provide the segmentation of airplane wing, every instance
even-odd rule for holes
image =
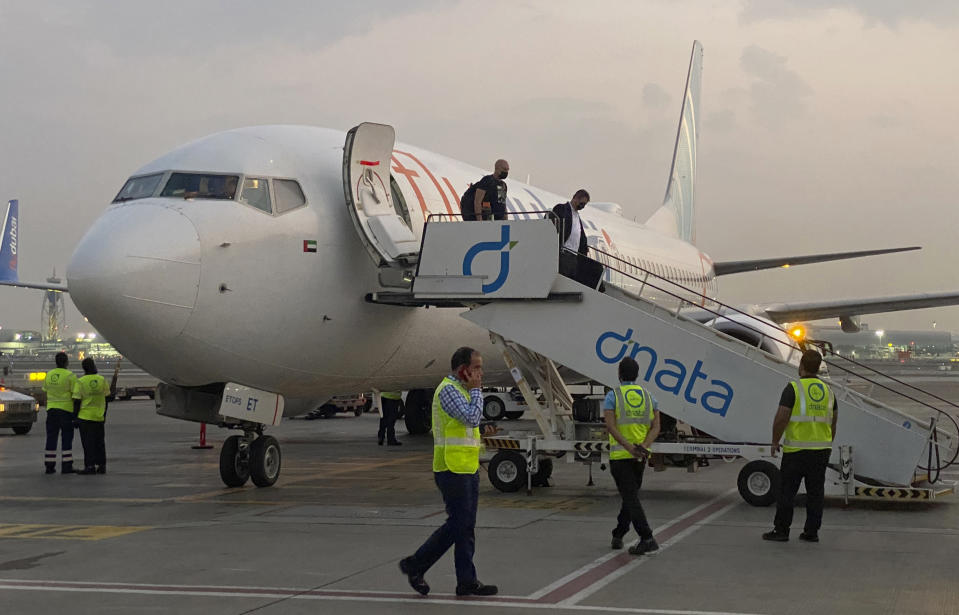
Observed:
[[[0,280],[0,286],[7,286],[54,291],[70,292],[65,284],[39,283],[22,282],[15,280]]]
[[[959,292],[944,292],[883,297],[868,299],[858,299],[839,301],[772,304],[761,307],[771,320],[781,323],[832,318],[847,318],[852,316],[955,305],[959,304]]]
[[[755,271],[783,267],[855,258],[922,249],[918,246],[909,247],[846,252],[789,257],[765,259],[715,262],[714,267],[715,276],[719,276],[750,271]]]

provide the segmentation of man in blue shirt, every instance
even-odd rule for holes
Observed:
[[[483,368],[481,355],[470,347],[462,347],[455,352],[451,360],[452,373],[444,379],[435,392],[432,410],[432,428],[434,440],[433,468],[435,481],[443,497],[448,516],[446,520],[413,555],[402,559],[398,565],[412,588],[423,596],[431,590],[424,577],[425,573],[453,546],[457,583],[456,592],[458,596],[472,595],[487,596],[497,594],[497,586],[483,584],[478,580],[473,562],[475,543],[474,533],[478,501],[480,434],[483,404],[482,385]],[[495,427],[485,429],[486,435],[495,433]]]

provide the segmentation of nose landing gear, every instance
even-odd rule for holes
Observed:
[[[282,458],[280,446],[276,438],[262,434],[263,425],[246,424],[241,426],[244,431],[243,435],[234,435],[227,438],[224,442],[220,452],[219,466],[221,479],[227,487],[242,487],[250,478],[257,487],[268,487],[275,483],[280,474]]]

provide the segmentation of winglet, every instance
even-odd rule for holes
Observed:
[[[0,233],[0,281],[13,282],[18,282],[18,217],[18,200],[14,199],[8,202],[2,226],[2,233]]]

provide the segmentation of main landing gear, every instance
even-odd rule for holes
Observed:
[[[244,430],[243,435],[234,435],[227,438],[222,445],[219,462],[220,475],[226,487],[242,487],[250,478],[257,487],[268,487],[275,483],[280,473],[282,456],[279,443],[276,438],[263,434],[263,425],[245,424],[240,427]]]

